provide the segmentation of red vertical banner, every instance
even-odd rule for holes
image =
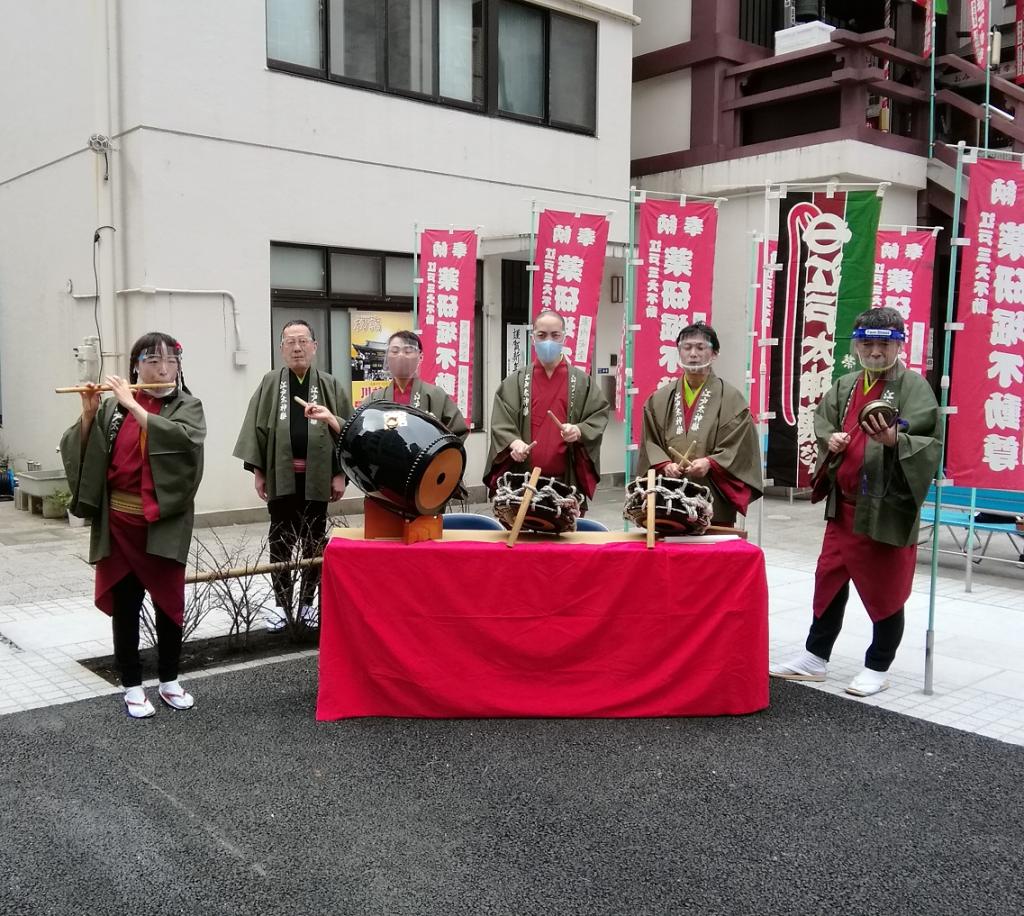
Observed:
[[[1024,445],[1022,441],[1022,403],[1024,399],[1024,173],[1020,162],[979,159],[970,169],[970,195],[965,212],[964,233],[970,244],[963,249],[957,316],[963,327],[955,336],[951,383],[951,405],[957,409],[949,418],[946,474],[959,486],[1024,491]]]
[[[774,271],[766,271],[764,262],[766,245],[764,241],[757,243],[757,282],[749,364],[752,378],[750,392],[749,404],[753,421],[759,424],[763,398],[764,410],[768,411],[771,355],[768,347],[760,345],[763,330],[766,337],[770,339],[774,302]],[[767,243],[768,263],[774,265],[777,259],[778,239],[768,239]]]
[[[968,0],[970,19],[970,34],[973,51],[977,65],[983,68],[987,66],[989,54],[990,0]]]
[[[557,312],[566,322],[565,353],[573,365],[589,373],[596,334],[596,325],[604,268],[609,226],[607,217],[603,215],[546,210],[540,214],[534,259],[537,266],[533,281],[533,317],[542,310],[549,309]]]
[[[714,264],[718,212],[715,203],[701,202],[682,204],[675,200],[646,200],[638,206],[638,258],[643,262],[637,269],[635,289],[632,387],[637,390],[633,401],[631,442],[639,444],[642,438],[642,408],[648,397],[661,385],[679,377],[681,370],[676,338],[683,328],[699,320],[711,323]]]
[[[440,387],[453,399],[468,422],[472,415],[472,387],[475,333],[474,326],[476,287],[477,238],[475,230],[423,230],[420,241],[420,257],[421,301],[419,319],[424,356],[420,374],[423,379]]]
[[[879,230],[877,238],[872,299],[873,307],[891,307],[899,311],[906,325],[907,339],[904,348],[904,361],[908,367],[924,375],[927,368],[928,346],[931,330],[932,297],[936,240],[932,230]]]

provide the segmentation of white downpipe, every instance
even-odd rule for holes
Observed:
[[[115,230],[119,228],[115,220],[114,197],[114,165],[112,151],[94,153],[94,166],[97,222],[93,242],[98,282],[98,311],[100,330],[103,342],[103,358],[109,360],[105,371],[120,371],[119,359],[123,355],[120,336],[120,323],[116,312],[115,289]],[[93,92],[95,132],[105,138],[112,137],[111,101],[114,94],[112,57],[114,42],[112,32],[115,28],[115,0],[93,0]]]
[[[118,290],[116,295],[121,296],[134,294],[149,295],[165,294],[176,295],[205,296],[219,296],[228,301],[231,307],[233,324],[235,336],[235,366],[240,367],[245,365],[245,353],[240,326],[240,315],[235,296],[230,290],[222,289],[172,288],[149,286]]]

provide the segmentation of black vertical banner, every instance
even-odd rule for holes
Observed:
[[[799,380],[800,352],[803,336],[804,267],[807,253],[802,236],[800,215],[814,199],[812,193],[791,193],[779,201],[778,261],[782,269],[776,273],[771,334],[778,342],[772,349],[768,409],[774,416],[768,422],[768,440],[766,458],[766,475],[776,487],[798,487],[798,438],[796,418],[799,402]]]

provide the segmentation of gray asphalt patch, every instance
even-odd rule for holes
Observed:
[[[1024,834],[1020,788],[1024,783],[1024,750],[787,684],[773,684],[771,709],[750,717],[723,719],[569,720],[358,720],[319,724],[314,721],[315,658],[193,681],[198,707],[186,714],[160,707],[151,721],[126,720],[115,696],[0,718],[0,853],[3,914],[232,914],[297,913],[382,914],[842,914],[1021,913],[1024,903],[1019,856]]]

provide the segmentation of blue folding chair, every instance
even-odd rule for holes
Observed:
[[[442,516],[443,529],[454,530],[504,530],[503,526],[494,518],[488,516],[472,513],[449,513]]]
[[[602,523],[595,520],[581,517],[576,520],[576,531],[601,532],[607,532],[610,530]]]

